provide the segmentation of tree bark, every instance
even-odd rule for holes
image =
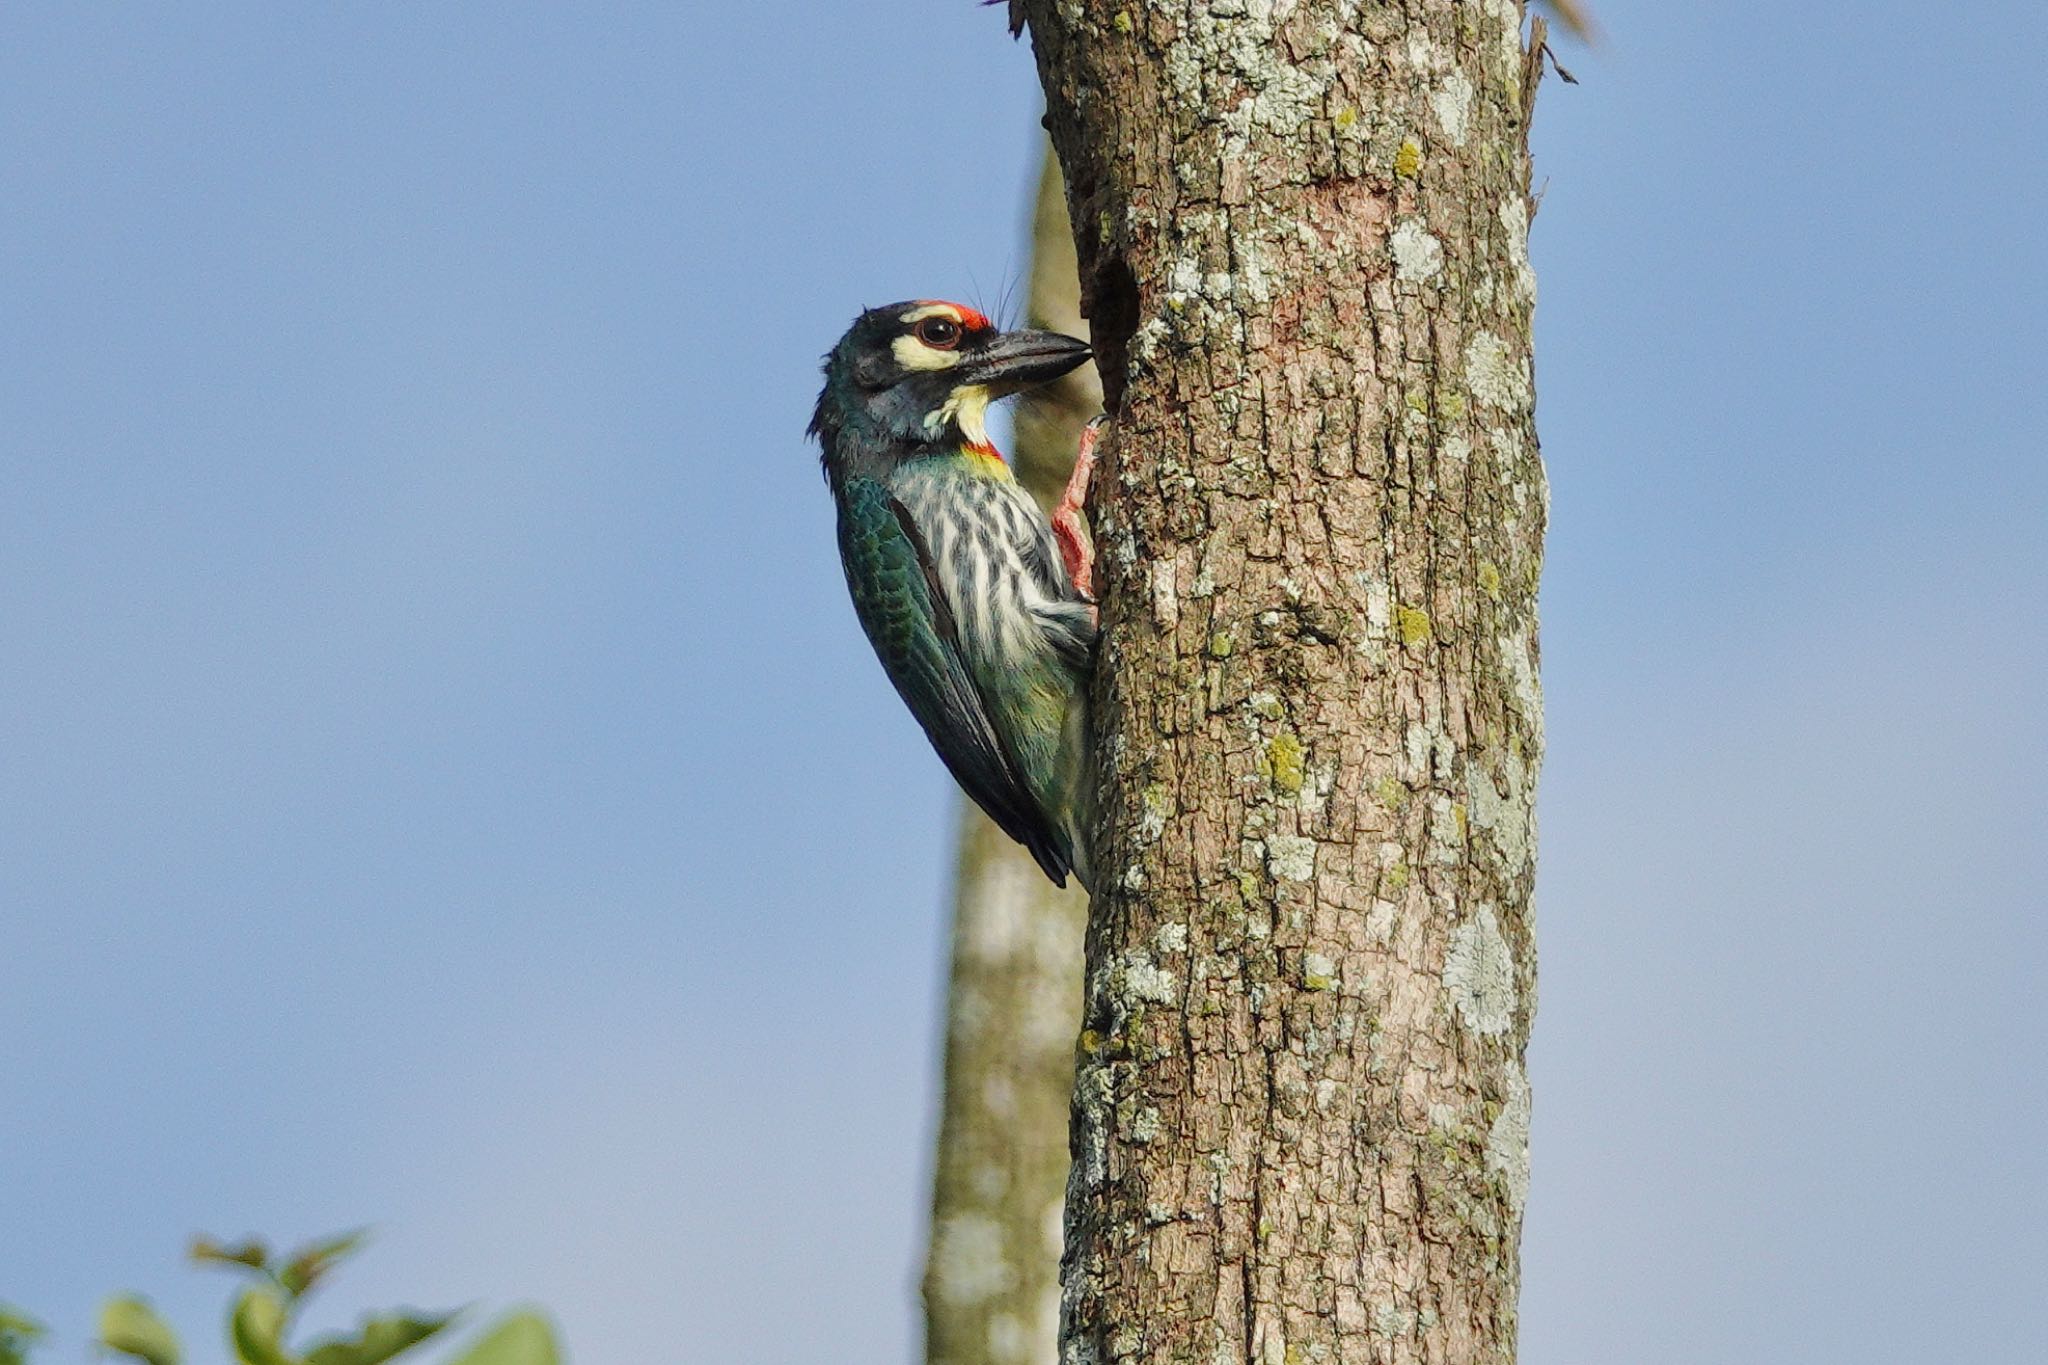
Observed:
[[[1092,502],[1105,633],[1094,701],[1104,814],[1089,935],[1063,1278],[1062,1358],[1074,1365],[1507,1361],[1513,1353],[1530,1098],[1522,1063],[1534,1001],[1532,792],[1542,745],[1535,605],[1547,495],[1533,425],[1527,119],[1537,73],[1514,0],[1023,0],[1066,174],[1083,290],[1112,414]]]
[[[1051,884],[1027,854],[963,799],[956,885],[942,1111],[935,1165],[932,1231],[925,1272],[926,1358],[933,1365],[1052,1365],[1057,1356],[1060,1214],[1068,1165],[1066,1125],[1080,1015],[1083,936],[1088,902],[1076,886],[1063,891]],[[1091,364],[1068,375],[1017,411],[1013,463],[1020,479],[1049,510],[1066,484],[1083,424],[1101,408],[1101,387]],[[1028,303],[1031,324],[1083,336],[1074,249],[1058,167],[1047,147],[1034,207]]]

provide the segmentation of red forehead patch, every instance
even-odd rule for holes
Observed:
[[[921,306],[937,306],[953,310],[962,326],[972,331],[989,330],[992,325],[990,321],[984,314],[973,308],[949,301],[925,299],[916,301]]]

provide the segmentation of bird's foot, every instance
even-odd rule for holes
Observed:
[[[1064,564],[1075,589],[1086,601],[1094,602],[1092,587],[1093,545],[1083,519],[1083,512],[1095,460],[1095,449],[1101,427],[1107,419],[1102,415],[1090,420],[1082,432],[1072,473],[1051,520]]]

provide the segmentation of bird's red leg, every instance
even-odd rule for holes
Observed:
[[[1106,418],[1099,416],[1088,422],[1081,435],[1074,467],[1060,501],[1052,516],[1052,525],[1066,569],[1073,584],[1083,598],[1093,603],[1092,581],[1093,547],[1081,516],[1092,473],[1099,430]]]

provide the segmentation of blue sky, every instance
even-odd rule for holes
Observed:
[[[0,16],[0,658],[0,1073],[6,1076],[0,1294],[49,1318],[70,1361],[105,1290],[135,1286],[203,1334],[223,1288],[178,1263],[194,1230],[298,1237],[370,1221],[380,1238],[320,1312],[386,1302],[547,1301],[581,1360],[902,1361],[911,1350],[952,793],[861,642],[836,574],[827,499],[802,436],[820,355],[861,305],[932,293],[994,303],[1019,274],[1038,105],[1031,63],[992,11],[961,2],[854,6],[10,5]],[[1550,749],[1543,790],[1534,1190],[1526,1242],[1525,1361],[1913,1360],[2048,1355],[2037,1295],[2048,1270],[2042,846],[2048,394],[2044,11],[2029,5],[1679,6],[1604,0],[1605,50],[1564,54],[1583,84],[1546,83],[1538,120],[1539,413],[1555,496],[1543,613]]]

